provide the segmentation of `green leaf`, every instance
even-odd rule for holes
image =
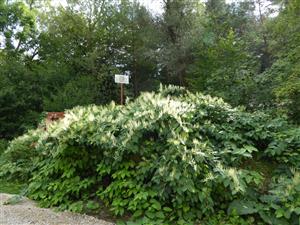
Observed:
[[[133,218],[137,218],[141,216],[143,214],[143,210],[137,210],[132,216]]]
[[[172,209],[168,207],[163,207],[163,211],[168,212],[172,212]]]
[[[228,214],[230,214],[234,212],[238,214],[239,215],[245,215],[257,213],[259,211],[259,207],[258,203],[252,201],[240,200],[235,200],[231,203],[230,204],[228,210]]]
[[[155,214],[156,218],[162,219],[166,218],[165,217],[164,213],[160,211],[161,212],[158,212]]]
[[[151,218],[149,219],[154,219],[155,217],[155,213],[149,211],[145,211],[147,212],[145,213],[147,217]]]
[[[157,200],[153,199],[151,199],[150,202],[152,203],[152,207],[157,210],[161,210],[161,205]]]
[[[99,208],[100,207],[99,203],[98,203],[94,201],[88,201],[87,206],[88,209],[94,210]]]

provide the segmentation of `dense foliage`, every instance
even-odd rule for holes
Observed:
[[[100,202],[107,205],[115,215],[128,214],[140,224],[193,224],[200,221],[215,224],[225,219],[228,210],[228,224],[248,224],[255,223],[299,225],[300,205],[299,173],[300,147],[300,130],[288,124],[285,119],[272,117],[261,112],[249,113],[240,108],[234,108],[219,98],[215,98],[198,93],[193,94],[182,88],[169,87],[161,89],[159,93],[145,93],[125,106],[119,106],[114,103],[104,106],[77,107],[68,111],[64,119],[47,127],[47,131],[40,129],[34,130],[12,141],[3,156],[11,159],[6,163],[1,165],[1,176],[9,176],[29,179],[28,195],[45,207],[57,206],[61,209],[68,209],[73,211],[96,210]],[[236,215],[252,215],[256,217],[240,218]],[[211,220],[206,219],[216,214]]]
[[[246,0],[236,1],[214,0],[201,1],[197,0],[154,0],[161,5],[161,13],[150,11],[137,0],[74,0],[70,1],[10,0],[0,0],[0,138],[10,139],[37,125],[40,114],[45,111],[63,111],[78,105],[105,104],[118,99],[117,87],[113,81],[114,74],[127,74],[131,75],[130,84],[126,88],[126,97],[137,97],[141,91],[150,91],[157,90],[160,83],[184,86],[192,91],[198,91],[222,98],[234,106],[243,105],[248,110],[264,109],[280,115],[286,114],[295,124],[300,122],[299,68],[300,26],[299,16],[300,6],[299,0]]]
[[[239,0],[234,1],[216,0],[154,0],[161,3],[161,12],[153,12],[142,5],[148,1],[134,0],[69,0],[65,1],[17,0],[0,0],[0,179],[10,180],[7,186],[11,186],[16,180],[30,183],[26,193],[46,207],[54,206],[75,211],[96,211],[105,204],[117,216],[131,217],[129,224],[194,224],[286,224],[299,225],[300,205],[299,175],[300,161],[300,0]],[[129,74],[131,83],[125,87],[126,106],[118,106],[119,90],[113,79],[115,74]],[[66,111],[66,118],[44,129],[45,123],[35,129],[44,118],[46,111]],[[155,95],[160,83],[177,85],[185,88],[172,87],[163,88]]]

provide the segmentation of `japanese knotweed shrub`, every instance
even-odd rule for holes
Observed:
[[[274,137],[272,141],[269,145],[265,152],[266,155],[270,157],[275,158],[277,161],[286,163],[292,165],[292,166],[300,169],[300,128],[298,127],[299,128],[295,128],[287,129],[287,130],[276,133],[274,133]]]
[[[26,134],[17,138],[10,142],[7,149],[3,153],[1,156],[0,167],[0,178],[11,179],[23,181],[27,180],[31,177],[31,173],[37,163],[42,159],[45,154],[39,151],[36,148],[37,141],[41,138],[43,134],[43,130],[38,129],[36,130],[31,130]]]
[[[28,194],[46,207],[54,206],[75,211],[96,208],[99,200],[107,204],[116,215],[122,215],[127,212],[132,214],[133,218],[145,218],[160,224],[175,222],[179,224],[187,224],[208,216],[219,210],[226,210],[232,200],[243,198],[250,189],[256,190],[262,181],[262,175],[258,172],[242,169],[245,162],[259,154],[267,156],[266,148],[275,141],[274,135],[290,126],[282,119],[274,119],[263,113],[248,113],[238,108],[233,108],[221,99],[203,95],[199,93],[193,94],[181,88],[170,87],[162,89],[159,93],[145,93],[125,106],[118,106],[113,103],[103,106],[76,107],[67,112],[64,119],[48,127],[47,131],[37,131],[38,137],[31,151],[40,153],[36,158],[28,190]],[[9,152],[14,152],[15,145],[22,142],[22,137],[12,141]]]
[[[288,173],[283,173],[275,175],[272,177],[269,189],[266,193],[262,194],[259,196],[247,196],[247,198],[234,200],[229,206],[228,211],[234,210],[239,215],[251,215],[255,214],[261,218],[266,224],[277,225],[300,225],[300,172],[295,169],[291,169]]]

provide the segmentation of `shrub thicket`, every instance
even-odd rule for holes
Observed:
[[[106,106],[77,107],[67,112],[64,119],[48,127],[47,131],[36,130],[14,140],[5,153],[14,162],[0,166],[3,174],[17,174],[20,178],[22,171],[29,179],[28,195],[37,200],[45,207],[58,206],[62,209],[77,211],[97,208],[99,200],[108,205],[114,214],[121,215],[128,213],[141,224],[192,224],[201,221],[216,213],[220,216],[224,211],[240,215],[253,215],[268,224],[299,224],[300,204],[299,176],[300,136],[299,128],[292,127],[283,119],[272,117],[260,112],[248,113],[238,108],[233,108],[218,98],[191,93],[176,87],[161,88],[160,93],[145,93],[125,106],[119,106],[112,103]],[[250,165],[258,161],[271,163],[278,173],[268,173],[262,169]]]
[[[27,181],[31,177],[31,173],[40,160],[40,154],[46,154],[36,151],[36,144],[39,139],[44,132],[42,129],[38,129],[36,130],[31,130],[27,133],[13,140],[8,146],[1,156],[0,169],[0,177],[4,178],[7,180],[13,180],[11,179],[22,181]]]
[[[1,155],[5,150],[7,147],[7,142],[8,144],[7,140],[3,139],[0,139],[0,157]]]

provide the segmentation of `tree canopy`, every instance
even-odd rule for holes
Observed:
[[[277,114],[286,114],[295,124],[300,122],[299,96],[300,74],[299,63],[300,41],[299,0],[279,1],[248,0],[227,2],[223,0],[208,0],[204,2],[195,0],[166,0],[160,1],[163,10],[162,14],[153,14],[138,1],[124,0],[111,1],[107,0],[73,0],[59,6],[51,1],[0,0],[0,29],[0,137],[11,138],[36,124],[42,112],[49,111],[63,111],[77,105],[106,104],[112,101],[118,101],[118,86],[113,82],[114,74],[121,73],[130,74],[130,85],[126,87],[126,97],[135,98],[143,91],[156,90],[160,83],[180,85],[196,92],[200,91],[207,94],[220,97],[235,106],[240,105],[251,111],[261,109]]]

